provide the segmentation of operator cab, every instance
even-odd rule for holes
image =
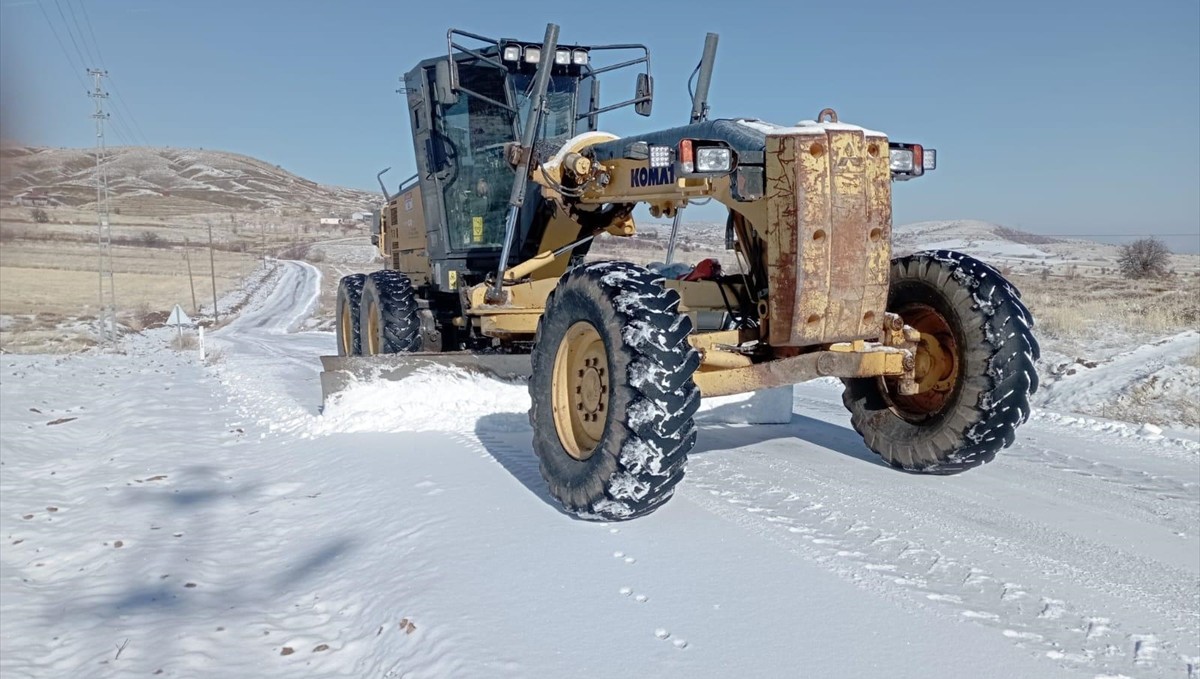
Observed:
[[[385,257],[392,255],[387,250],[411,251],[418,240],[427,254],[429,282],[442,291],[454,290],[454,280],[471,281],[496,268],[503,245],[510,196],[516,176],[513,153],[531,116],[533,90],[542,44],[480,36],[454,29],[448,33],[449,55],[424,60],[404,76],[404,92],[407,97],[418,173],[389,202],[412,208],[417,192],[422,213],[423,239],[401,239],[400,243],[379,242]],[[565,140],[596,127],[598,113],[629,105],[648,116],[652,98],[648,49],[641,45],[573,46],[560,46],[555,50],[538,140]],[[598,74],[645,63],[645,72],[639,74],[635,98],[604,108],[600,107]],[[515,240],[518,245],[527,242],[530,233],[538,228],[536,210],[522,210]],[[592,58],[612,50],[641,52],[633,58],[597,67]],[[388,227],[381,225],[380,233],[387,242]],[[404,221],[398,210],[390,209],[398,220]]]

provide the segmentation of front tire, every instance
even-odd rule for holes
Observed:
[[[696,432],[693,417],[700,404],[700,394],[692,379],[701,357],[687,342],[693,326],[689,317],[678,312],[679,294],[663,286],[663,278],[624,261],[585,264],[568,271],[548,298],[539,323],[532,356],[530,419],[534,435],[533,447],[551,494],[571,513],[590,520],[627,520],[649,514],[668,500],[684,474],[687,454],[695,444]]]
[[[1029,397],[1039,387],[1035,364],[1041,352],[1032,331],[1034,322],[1018,291],[993,267],[958,252],[942,250],[922,252],[892,260],[888,308],[923,333],[916,357],[919,392],[911,396],[900,396],[895,378],[846,379],[843,400],[851,415],[852,426],[862,435],[868,447],[893,466],[912,472],[947,474],[960,472],[991,461],[998,451],[1014,443],[1016,428],[1029,419]]]
[[[360,307],[363,287],[367,277],[365,274],[351,274],[343,277],[339,282],[335,306],[336,322],[336,338],[339,356],[361,356]]]
[[[421,347],[420,326],[416,296],[409,278],[401,272],[393,270],[379,270],[368,275],[363,286],[360,307],[361,354],[366,355],[388,354],[419,351]]]

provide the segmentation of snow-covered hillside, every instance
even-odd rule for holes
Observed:
[[[377,194],[313,182],[295,175],[279,167],[245,155],[216,150],[142,147],[110,147],[106,167],[112,208],[127,214],[166,216],[235,210],[242,211],[307,207],[322,214],[331,210],[341,213],[368,208],[378,200]],[[0,150],[5,170],[0,178],[0,197],[7,199],[26,192],[44,193],[57,204],[76,206],[94,204],[96,195],[94,150],[88,149],[60,149],[33,147],[6,147]]]
[[[285,261],[237,319],[208,340],[213,366],[166,348],[173,329],[127,337],[123,353],[0,357],[0,622],[0,673],[7,677],[559,677],[563,676],[998,678],[1194,677],[1200,664],[1200,443],[1193,432],[1164,432],[1039,409],[995,462],[957,477],[905,475],[881,464],[849,427],[837,385],[825,380],[796,387],[792,423],[767,427],[703,423],[687,475],[671,502],[644,519],[616,524],[589,523],[562,514],[548,495],[531,451],[525,387],[443,370],[350,391],[319,413],[318,355],[334,351],[332,333],[304,331],[318,295],[318,273],[309,265]]]

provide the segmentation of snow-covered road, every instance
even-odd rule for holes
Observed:
[[[171,331],[146,333],[122,355],[4,356],[0,376],[0,672],[5,677],[115,676],[236,677],[561,677],[566,676],[745,677],[1195,677],[1200,670],[1200,441],[1139,435],[1137,427],[1039,411],[994,463],[956,477],[921,477],[880,465],[849,426],[837,385],[821,382],[797,386],[793,423],[769,426],[703,425],[685,480],[666,507],[638,521],[605,525],[574,520],[549,499],[530,448],[525,387],[452,372],[421,373],[403,382],[362,386],[320,414],[319,355],[334,351],[332,333],[295,332],[315,307],[319,273],[307,264],[284,261],[239,318],[211,337],[222,356],[212,368],[166,348]]]

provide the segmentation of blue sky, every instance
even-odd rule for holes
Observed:
[[[375,172],[391,165],[395,182],[411,173],[413,156],[398,77],[422,58],[444,53],[448,26],[498,36],[539,40],[548,20],[561,24],[564,43],[642,42],[651,48],[656,88],[655,115],[643,119],[623,110],[602,118],[601,127],[619,134],[672,126],[685,122],[689,106],[685,85],[708,30],[721,34],[711,98],[713,117],[756,117],[783,124],[814,117],[822,107],[836,107],[843,120],[885,131],[895,140],[919,142],[939,149],[939,170],[923,179],[895,186],[895,221],[978,218],[1046,234],[1187,234],[1166,238],[1176,250],[1200,249],[1200,1],[1186,0],[973,3],[953,0],[816,3],[605,2],[436,2],[157,0],[40,0],[0,0],[0,56],[6,112],[4,135],[40,145],[91,146],[91,104],[67,59],[80,63],[64,26],[94,34],[120,97],[111,108],[128,136],[159,145],[224,149],[256,156],[317,181],[373,189]],[[633,91],[628,71],[604,86],[608,97]],[[56,27],[67,53],[56,42],[42,10]]]

